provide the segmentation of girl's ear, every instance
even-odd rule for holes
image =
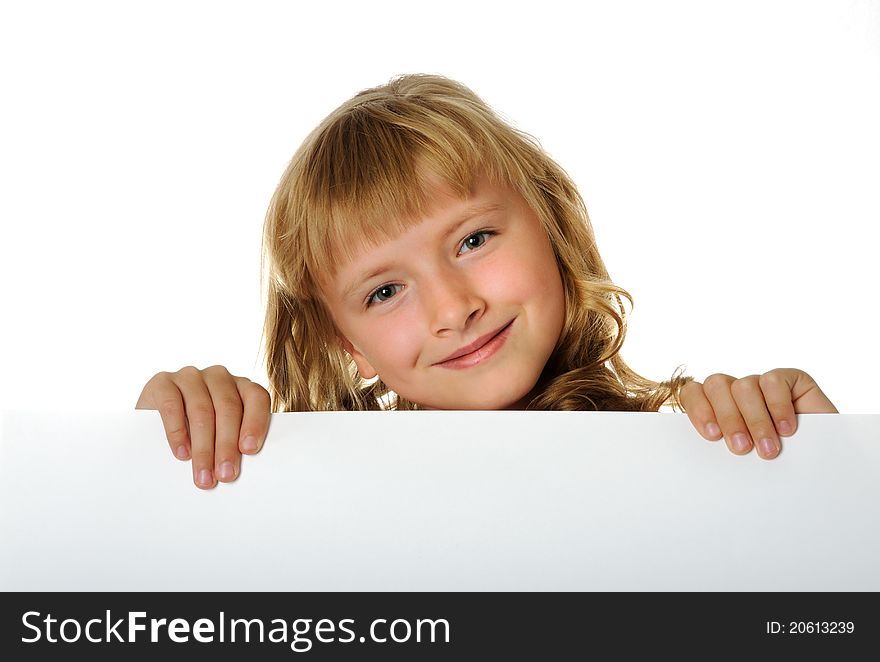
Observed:
[[[366,359],[352,344],[347,338],[340,336],[340,340],[345,350],[353,359],[358,369],[360,376],[366,380],[371,379],[378,374],[376,371]]]

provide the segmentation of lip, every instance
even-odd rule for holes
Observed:
[[[505,343],[514,320],[513,319],[498,329],[482,336],[472,343],[461,348],[441,361],[435,364],[441,367],[458,369],[470,367],[480,363],[496,353]]]

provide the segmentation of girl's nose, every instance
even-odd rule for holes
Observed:
[[[443,274],[432,280],[426,293],[428,301],[426,305],[429,312],[432,332],[437,336],[447,331],[459,331],[467,329],[472,323],[481,317],[486,307],[486,302],[474,289],[467,280],[459,275]]]

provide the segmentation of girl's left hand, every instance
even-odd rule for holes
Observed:
[[[780,436],[791,436],[796,432],[796,413],[840,413],[810,376],[799,369],[779,368],[760,375],[752,375],[738,379],[720,373],[711,375],[702,383],[694,381],[688,383],[680,390],[681,402],[691,422],[707,440],[716,441],[723,435],[730,451],[738,455],[745,455],[755,444],[759,456],[765,459],[774,459],[781,450]]]

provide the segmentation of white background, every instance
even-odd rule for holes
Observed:
[[[157,371],[219,363],[266,385],[259,348],[262,323],[259,262],[262,219],[275,185],[300,141],[329,112],[356,92],[407,72],[441,73],[467,84],[513,124],[535,136],[580,185],[611,277],[636,299],[622,356],[637,372],[656,380],[667,379],[680,363],[700,381],[715,371],[741,376],[786,366],[809,371],[843,413],[876,413],[878,240],[880,155],[880,1],[830,0],[823,2],[471,2],[381,2],[202,2],[7,2],[0,6],[0,305],[0,409],[104,410],[133,408],[144,382]]]

